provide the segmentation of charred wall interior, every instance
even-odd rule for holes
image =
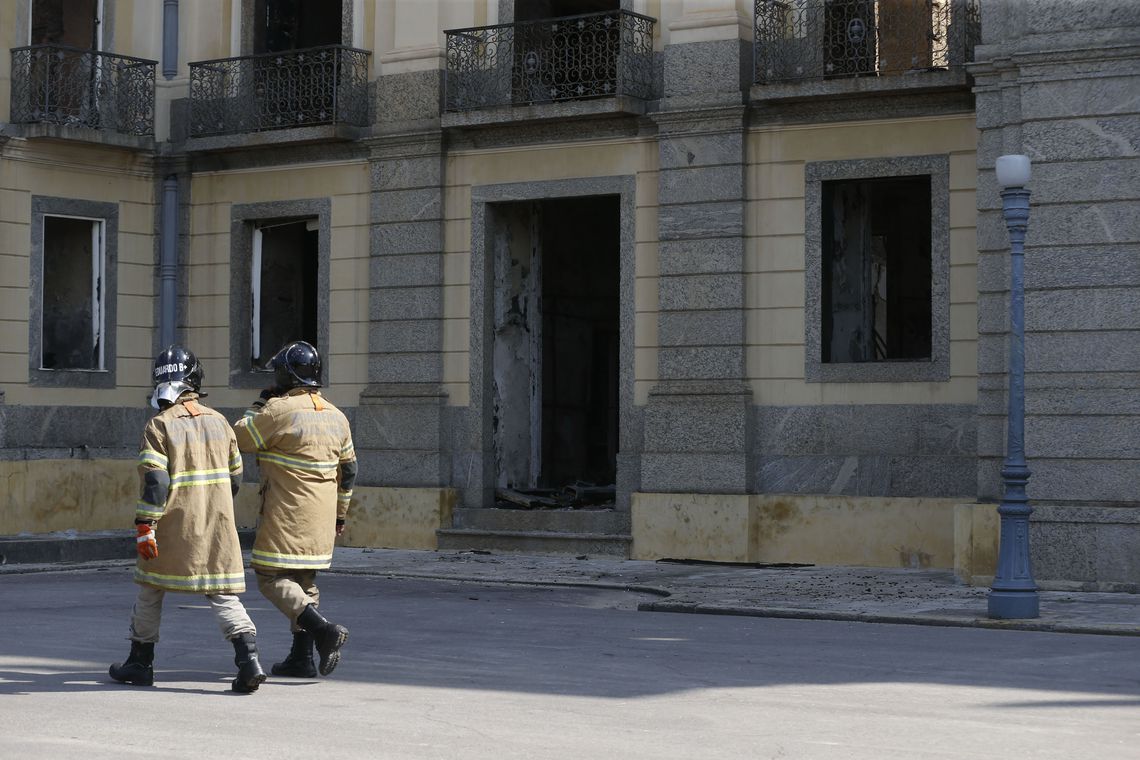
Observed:
[[[540,489],[554,491],[581,482],[610,487],[616,482],[619,418],[620,335],[620,207],[617,195],[502,204],[495,208],[491,241],[494,264],[492,387],[495,484],[498,489]]]

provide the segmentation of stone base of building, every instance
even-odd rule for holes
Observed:
[[[1040,587],[1055,590],[1140,592],[1140,508],[1067,505],[1036,505],[1030,520],[1030,543],[1034,577]]]
[[[139,489],[136,462],[131,460],[73,458],[69,459],[29,459],[0,461],[0,483],[5,484],[0,496],[0,535],[13,535],[29,533],[48,533],[73,530],[83,532],[131,528]]]
[[[727,494],[633,493],[630,505],[631,559],[680,558],[728,562],[761,562],[880,567],[909,567],[953,570],[962,581],[979,587],[991,584],[998,552],[999,522],[995,504],[975,504],[940,498],[889,498],[793,494]],[[135,462],[131,459],[67,459],[0,460],[0,535],[43,534],[65,531],[90,532],[130,527],[139,485]],[[1037,505],[1029,524],[1034,578],[1043,590],[1140,591],[1140,508]],[[437,530],[451,528],[458,503],[457,489],[433,487],[412,488],[362,487],[355,489],[350,519],[341,543],[345,546],[429,550],[439,549]],[[234,501],[238,528],[255,528],[260,501],[255,484],[246,483]]]
[[[425,487],[419,488],[355,487],[346,528],[339,544],[351,547],[378,547],[400,549],[434,550],[438,548],[437,529],[451,527],[453,511],[458,501],[458,491],[454,489]]]
[[[724,495],[636,493],[632,501],[633,559],[685,558],[710,561],[792,563],[886,567],[904,567],[954,570],[966,583],[990,580],[997,552],[998,525],[994,505],[960,504],[957,500],[932,498],[891,498],[785,494]]]
[[[139,486],[135,460],[106,459],[41,459],[0,461],[0,482],[6,486],[0,498],[0,535],[43,534],[70,531],[81,533],[131,528]],[[405,488],[357,487],[355,491],[349,520],[341,542],[343,546],[433,550],[437,548],[436,529],[452,525],[452,511],[457,501],[457,490],[442,488]],[[255,528],[260,501],[256,484],[245,483],[235,499],[235,516],[238,528]]]

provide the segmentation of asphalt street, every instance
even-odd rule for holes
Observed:
[[[342,664],[331,677],[308,680],[271,678],[254,696],[231,693],[232,647],[222,640],[204,598],[168,595],[153,689],[110,683],[105,669],[127,653],[126,625],[135,590],[127,566],[5,576],[0,579],[0,758],[342,758],[737,758],[872,759],[909,758],[1137,758],[1140,745],[1140,661],[1135,637],[637,612],[646,595],[614,589],[530,587],[329,574],[321,577],[324,613],[352,630]],[[245,595],[267,664],[284,655],[290,640],[285,620],[254,591]]]

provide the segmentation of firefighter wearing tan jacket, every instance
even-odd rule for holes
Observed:
[[[343,529],[356,475],[356,459],[347,417],[321,395],[321,360],[315,348],[304,341],[289,343],[270,361],[275,373],[275,387],[265,390],[234,427],[241,452],[256,452],[261,475],[262,502],[256,540],[250,557],[261,591],[290,621],[294,645],[285,660],[272,666],[272,674],[301,677],[330,674],[338,663],[349,630],[325,619],[318,611],[320,595],[316,582],[317,571],[330,568],[335,538]],[[315,643],[320,665],[314,668],[312,651]]]
[[[254,692],[266,678],[257,658],[256,629],[236,594],[246,591],[242,556],[234,518],[232,497],[241,481],[242,463],[235,437],[225,417],[199,402],[203,371],[194,354],[179,346],[170,346],[155,359],[152,405],[161,410],[145,426],[139,458],[141,495],[135,509],[136,541],[139,557],[133,578],[140,586],[130,625],[131,652],[125,663],[112,665],[109,674],[117,681],[139,685],[153,685],[153,645],[158,641],[162,607],[165,592],[204,593],[216,615],[224,636],[232,642],[239,671],[231,686],[236,692]],[[158,533],[162,533],[162,551],[158,551]]]

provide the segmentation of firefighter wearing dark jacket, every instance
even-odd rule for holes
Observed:
[[[320,595],[316,582],[316,572],[331,566],[335,537],[343,531],[356,473],[356,459],[347,417],[321,395],[321,359],[316,349],[304,341],[288,343],[270,360],[276,380],[234,426],[240,451],[256,452],[261,476],[262,500],[259,523],[251,560],[261,593],[289,619],[294,642],[286,659],[271,666],[272,674],[308,678],[330,674],[340,661],[340,649],[348,639],[348,629],[325,619],[318,611]],[[319,665],[313,666],[313,645],[319,654]]]
[[[194,354],[179,346],[171,346],[155,358],[151,404],[160,411],[145,426],[139,458],[141,494],[135,511],[137,562],[133,580],[140,585],[130,624],[131,653],[124,663],[111,665],[109,673],[118,682],[152,686],[154,646],[159,639],[162,604],[166,592],[204,593],[217,617],[224,636],[233,643],[238,673],[231,685],[234,692],[251,693],[266,679],[257,657],[256,630],[237,595],[245,591],[245,578],[232,501],[241,481],[242,463],[235,436],[224,416],[200,403],[203,370]],[[158,533],[162,534],[162,550],[158,551]]]

